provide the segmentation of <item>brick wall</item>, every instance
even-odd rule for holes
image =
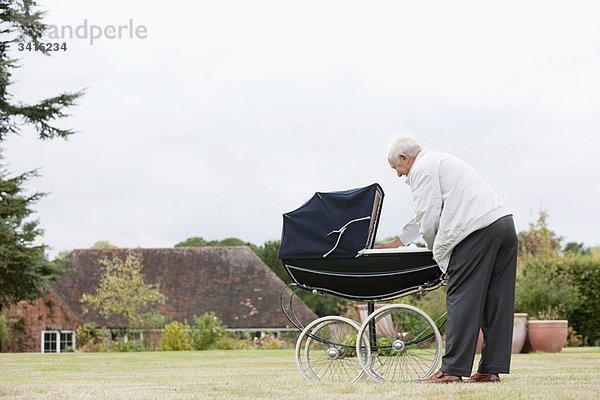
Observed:
[[[44,330],[74,330],[82,324],[79,320],[64,303],[62,299],[53,291],[49,291],[45,296],[33,302],[21,302],[15,305],[9,307],[5,307],[2,314],[6,316],[9,326],[9,331],[7,347],[7,351],[12,352],[41,352],[41,332]]]

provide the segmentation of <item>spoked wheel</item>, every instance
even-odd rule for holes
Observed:
[[[413,381],[417,379],[427,377],[434,372],[441,358],[442,344],[441,336],[437,327],[430,317],[423,311],[415,307],[402,304],[396,304],[383,307],[371,314],[363,323],[359,331],[356,351],[366,373],[376,381]]]
[[[364,374],[356,353],[357,334],[360,327],[355,321],[337,316],[326,316],[318,319],[309,324],[302,332],[296,343],[296,362],[303,375],[310,380],[318,380],[338,382],[353,382],[361,378]]]

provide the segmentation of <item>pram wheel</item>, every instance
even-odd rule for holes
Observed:
[[[360,326],[354,321],[347,318],[336,316],[327,316],[318,319],[309,324],[302,332],[296,343],[296,361],[299,369],[308,380],[318,380],[338,382],[354,382],[361,378],[364,373],[356,353],[356,344],[357,336]]]
[[[379,309],[370,315],[363,323],[359,331],[356,351],[361,364],[368,375],[376,381],[411,381],[431,375],[435,370],[441,358],[442,345],[441,336],[437,327],[430,317],[423,311],[415,307],[402,304],[393,304]]]

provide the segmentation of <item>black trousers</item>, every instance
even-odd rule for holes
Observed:
[[[454,248],[448,267],[448,287],[446,301],[447,308],[446,347],[442,362],[441,370],[446,373],[459,376],[470,376],[474,360],[479,329],[483,331],[483,343],[478,372],[487,373],[509,373],[511,356],[514,310],[514,297],[518,243],[513,218],[509,215],[499,219],[487,227],[472,233]]]

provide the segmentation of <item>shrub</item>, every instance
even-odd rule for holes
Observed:
[[[412,295],[404,297],[394,302],[399,303],[413,305],[428,314],[440,329],[440,333],[443,335],[445,331],[445,325],[443,325],[446,317],[442,317],[446,312],[446,305],[445,301],[446,295],[446,287],[442,287],[432,291],[422,294],[416,293]],[[417,318],[419,317],[413,316],[411,318]]]
[[[581,304],[581,299],[579,295],[579,290],[575,282],[572,272],[565,266],[565,257],[555,257],[546,259],[534,258],[528,259],[520,270],[517,280],[515,299],[515,308],[517,312],[523,312],[534,318],[543,319],[569,319],[574,312]]]
[[[162,332],[144,332],[143,338],[141,340],[147,352],[148,351],[161,351],[162,349],[161,344]]]
[[[142,352],[147,350],[142,342],[138,340],[131,341],[125,342],[122,339],[112,342],[110,348],[107,350],[114,352]]]
[[[189,333],[190,327],[186,322],[182,323],[175,321],[166,325],[162,334],[161,341],[161,349],[164,351],[170,351],[193,350],[192,339]]]
[[[600,302],[600,248],[586,249],[582,244],[571,242],[566,244],[561,257],[560,250],[562,238],[549,229],[547,221],[548,213],[541,211],[537,222],[530,225],[530,230],[519,233],[519,263],[516,293],[516,310],[540,318],[555,318],[568,319],[570,324],[569,341],[572,345],[579,343],[586,345],[600,345],[600,315],[597,311],[597,306]]]
[[[204,350],[214,348],[219,339],[223,338],[227,335],[223,324],[213,312],[203,314],[202,316],[196,318],[191,334],[193,343],[193,347],[197,350]]]
[[[6,345],[8,338],[8,324],[6,318],[2,315],[0,315],[0,351],[3,351]]]
[[[277,350],[289,348],[288,343],[281,339],[271,334],[269,334],[260,340],[261,345],[257,347],[260,349],[271,350]],[[353,343],[356,343],[356,338],[352,338],[354,339]]]
[[[572,326],[568,326],[567,346],[570,347],[575,347],[582,346],[583,342],[582,335],[577,334],[577,333]]]
[[[231,336],[226,335],[221,337],[214,343],[213,348],[221,350],[246,350],[251,348],[250,344],[245,340],[244,340]]]
[[[571,333],[573,345],[579,341],[575,336],[580,336],[583,345],[600,345],[600,314],[597,310],[597,306],[600,302],[600,255],[596,253],[588,254],[577,254],[569,253],[561,257],[557,257],[543,261],[537,259],[528,261],[523,267],[519,274],[517,281],[516,302],[517,311],[526,312],[531,316],[542,318],[568,319],[570,325],[573,329]]]
[[[576,287],[580,300],[579,306],[570,314],[569,319],[570,323],[574,329],[582,338],[584,345],[592,345],[596,346],[600,345],[600,314],[598,311],[598,304],[600,304],[600,254],[596,253],[595,254],[573,255],[568,255],[564,258],[562,266],[570,272],[573,283]]]
[[[428,314],[434,321],[441,316],[446,313],[446,294],[447,288],[444,286],[433,291],[427,292],[423,294],[418,294],[414,296],[413,304]]]
[[[104,345],[105,333],[103,329],[96,328],[94,324],[90,323],[85,323],[76,329],[76,341],[77,345],[81,351],[86,352],[100,352],[106,350]]]

